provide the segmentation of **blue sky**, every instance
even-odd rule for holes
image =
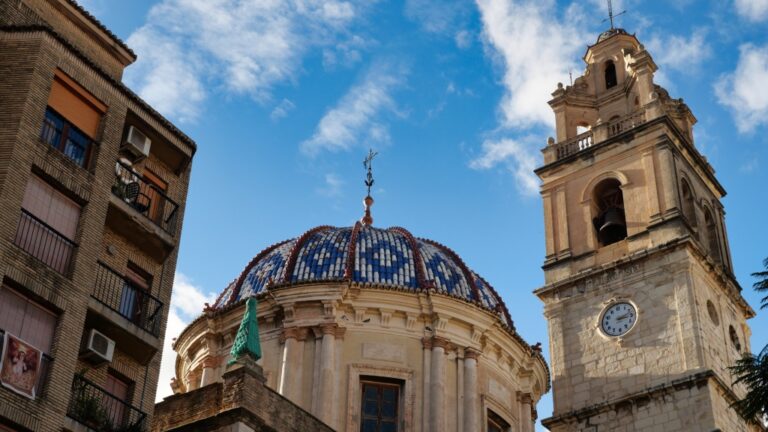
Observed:
[[[583,51],[605,27],[606,3],[596,0],[570,3],[550,0],[485,0],[454,2],[439,0],[370,1],[320,0],[176,0],[145,1],[87,0],[82,3],[138,52],[139,61],[127,69],[124,81],[199,142],[185,220],[168,341],[263,248],[322,224],[350,225],[361,216],[364,192],[362,160],[369,146],[381,152],[375,162],[375,226],[404,226],[418,236],[434,239],[449,246],[502,293],[520,333],[531,343],[548,340],[540,303],[530,292],[544,283],[541,267],[544,254],[542,210],[532,169],[542,163],[539,151],[553,131],[553,116],[546,103],[557,84],[581,73]],[[697,148],[710,160],[729,195],[723,200],[736,273],[752,306],[759,305],[749,274],[761,269],[761,260],[768,255],[768,229],[765,225],[768,149],[768,0],[646,2],[626,0],[614,2],[616,11],[627,10],[616,23],[641,39],[660,67],[655,79],[675,97],[683,97],[699,120],[695,128]],[[768,310],[751,321],[755,349],[768,343]],[[541,418],[552,413],[549,395],[538,405]],[[169,393],[166,361],[159,396]]]

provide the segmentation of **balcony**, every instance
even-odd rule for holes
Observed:
[[[79,375],[75,375],[72,386],[72,392],[67,412],[67,416],[87,427],[98,432],[141,432],[147,430],[146,423],[146,414]]]
[[[646,122],[646,116],[645,111],[639,111],[606,123],[596,125],[592,129],[549,147],[545,149],[545,161],[547,163],[560,160],[581,152],[593,146],[630,130]]]
[[[172,200],[160,189],[146,180],[142,176],[127,165],[119,161],[116,164],[116,175],[115,182],[112,188],[113,194],[124,201],[132,208],[171,235],[175,233],[178,204]]]
[[[110,204],[107,215],[107,224],[116,233],[131,241],[154,259],[162,263],[178,244],[175,238],[179,206],[156,186],[145,179],[138,173],[122,162],[118,161],[115,165],[115,178],[110,199]]]
[[[16,245],[63,275],[69,275],[71,263],[77,244],[22,208],[14,242]]]
[[[41,133],[41,140],[58,150],[78,165],[84,168],[88,168],[93,144],[92,140],[86,135],[51,108],[46,110]]]
[[[133,324],[156,337],[159,337],[163,305],[162,302],[126,278],[102,263],[99,263],[96,276],[96,280],[92,297]]]

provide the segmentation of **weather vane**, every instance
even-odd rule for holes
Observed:
[[[614,18],[624,14],[626,13],[626,10],[614,15],[613,12],[612,2],[611,0],[607,0],[608,6],[608,13],[609,17],[608,18],[603,20],[602,22],[604,22],[609,20],[610,22],[610,30],[614,30],[615,29],[614,24]]]
[[[362,225],[369,226],[374,222],[371,214],[371,207],[374,201],[371,195],[371,188],[374,183],[372,172],[372,161],[378,153],[373,151],[374,150],[370,149],[366,158],[364,159],[363,164],[367,172],[365,183],[367,187],[367,195],[364,200],[365,213],[361,221]]]
[[[363,164],[367,171],[367,176],[365,182],[366,187],[367,185],[367,195],[370,196],[371,190],[372,185],[373,187],[374,181],[372,171],[372,161],[379,152],[375,152],[371,149],[369,149],[369,152],[366,158],[364,159]]]

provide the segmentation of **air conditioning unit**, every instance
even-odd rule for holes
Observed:
[[[134,157],[134,162],[148,156],[150,151],[151,141],[148,137],[137,128],[133,126],[129,126],[128,132],[125,143],[123,144],[122,149]]]
[[[94,363],[110,362],[112,360],[114,352],[115,342],[100,332],[94,329],[91,329],[85,344],[84,350],[81,354],[81,357]]]

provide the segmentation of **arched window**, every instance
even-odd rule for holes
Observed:
[[[718,237],[718,232],[715,220],[712,215],[709,209],[705,207],[704,212],[704,220],[706,229],[708,248],[709,254],[717,263],[721,262],[721,258]]]
[[[692,227],[696,227],[697,224],[694,203],[694,198],[690,187],[688,183],[685,179],[681,179],[682,210],[684,216]]]
[[[624,209],[623,194],[618,180],[614,179],[606,179],[598,184],[595,188],[593,194],[593,200],[595,207],[596,216],[593,220],[593,224],[596,231],[600,246],[606,246],[622,240],[627,237],[627,227]]]
[[[606,89],[609,89],[617,85],[617,77],[615,64],[609,59],[605,64],[605,79]]]

